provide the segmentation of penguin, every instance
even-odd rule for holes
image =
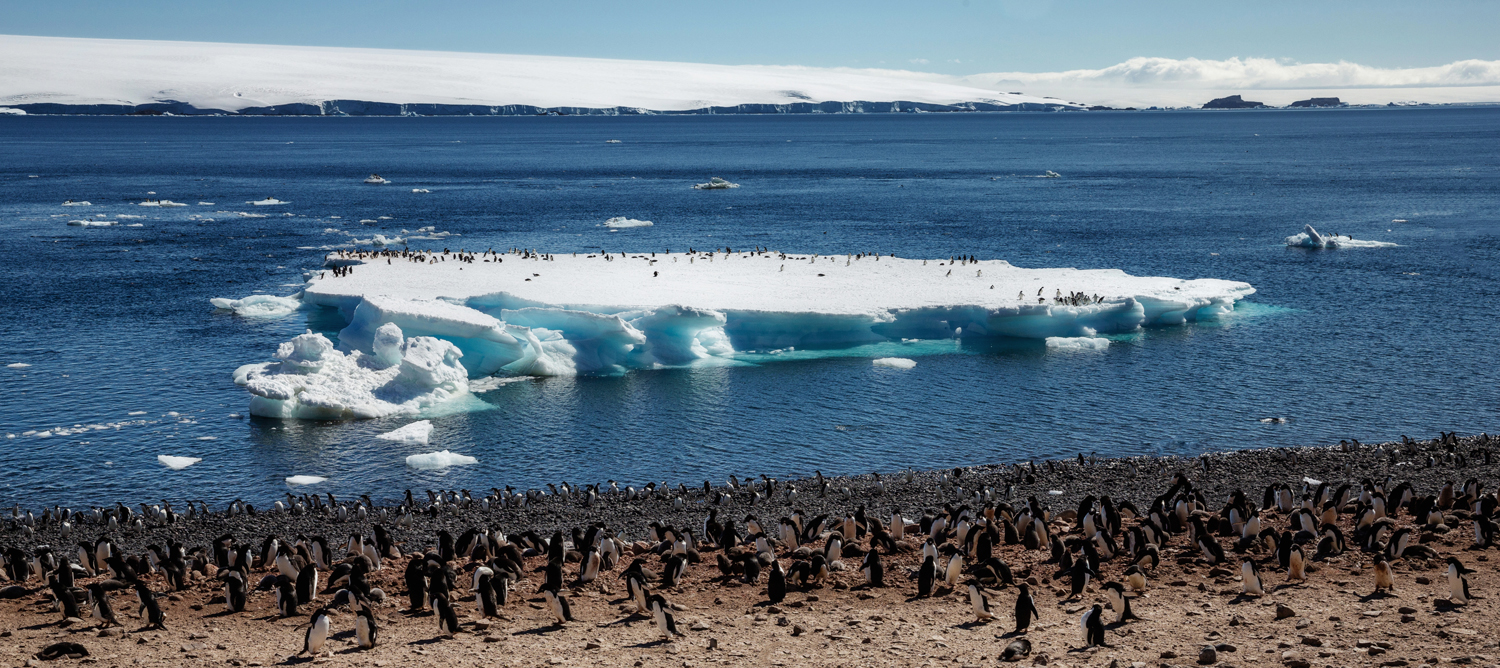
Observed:
[[[664,637],[669,641],[676,636],[683,635],[678,630],[669,604],[661,594],[653,594],[648,600],[650,609],[653,615],[657,628]]]
[[[950,590],[956,588],[959,579],[962,574],[963,558],[958,554],[954,554],[950,558],[947,564],[946,573],[944,582]]]
[[[1472,597],[1469,588],[1469,581],[1466,575],[1477,571],[1466,568],[1455,556],[1447,559],[1448,567],[1446,573],[1450,591],[1450,605],[1466,605]]]
[[[1085,612],[1080,619],[1080,626],[1085,647],[1106,646],[1104,625],[1102,619],[1102,606],[1094,604],[1091,609]]]
[[[276,582],[275,599],[276,606],[282,618],[298,615],[297,598],[294,587],[283,576]]]
[[[410,603],[408,612],[420,611],[426,608],[426,594],[425,561],[415,557],[408,564],[404,574],[405,582]]]
[[[786,574],[781,565],[780,560],[772,561],[767,591],[769,600],[773,604],[779,604],[785,599],[786,593]]]
[[[321,608],[313,613],[310,624],[305,636],[304,647],[301,652],[315,657],[322,652],[329,635],[330,627],[328,612],[326,608]]]
[[[1394,574],[1389,562],[1383,552],[1377,552],[1374,557],[1375,592],[1372,595],[1387,591],[1394,592]]]
[[[1143,570],[1138,565],[1132,565],[1124,571],[1125,582],[1131,591],[1139,593],[1144,592],[1148,586],[1147,579]]]
[[[241,613],[245,608],[247,595],[244,577],[238,570],[226,570],[222,578],[225,583],[225,613]]]
[[[87,589],[91,598],[93,607],[92,616],[98,628],[120,625],[114,614],[109,599],[108,594],[99,583],[87,584]]]
[[[1089,568],[1088,561],[1081,559],[1075,562],[1069,573],[1070,577],[1070,592],[1069,599],[1078,598],[1084,591],[1089,579],[1097,574]]]
[[[1020,638],[1009,643],[998,659],[1004,662],[1018,662],[1024,657],[1030,654],[1031,650],[1031,644],[1029,640],[1025,638]]]
[[[918,596],[924,598],[931,596],[936,575],[936,570],[935,557],[929,554],[925,558],[923,563],[920,568],[918,576]]]
[[[990,609],[989,602],[977,585],[971,584],[969,587],[969,597],[976,617],[976,621],[983,622],[987,622],[993,620],[994,616]]]
[[[144,582],[138,581],[134,584],[140,606],[140,610],[147,620],[146,630],[165,630],[164,615],[156,599],[155,595]]]
[[[1288,576],[1287,581],[1306,582],[1305,564],[1306,560],[1305,555],[1300,545],[1292,545],[1289,550],[1288,561]]]
[[[492,576],[488,574],[482,574],[476,587],[476,606],[483,618],[498,617],[498,610],[495,601]]]
[[[567,598],[561,595],[556,591],[550,589],[542,591],[547,604],[553,615],[557,626],[563,626],[566,622],[573,621],[570,604]]]
[[[438,625],[440,634],[451,639],[459,630],[459,623],[454,608],[445,596],[440,596],[430,599]]]
[[[77,618],[81,617],[81,613],[79,609],[78,602],[69,589],[63,587],[61,584],[54,580],[49,585],[55,599],[57,607],[53,609],[60,609],[65,620],[71,618]]]
[[[1241,566],[1242,578],[1242,591],[1243,595],[1252,596],[1264,596],[1265,593],[1259,571],[1257,566],[1253,560],[1248,559],[1243,561]]]
[[[378,628],[372,611],[367,607],[362,606],[356,614],[355,625],[355,630],[357,645],[360,649],[371,649],[376,645]]]
[[[627,585],[628,598],[635,603],[635,613],[643,614],[647,612],[649,592],[639,572],[631,572],[626,575]]]
[[[296,578],[295,591],[298,605],[304,605],[310,604],[315,601],[318,588],[318,571],[314,565],[308,564],[301,569]]]
[[[883,573],[883,568],[877,551],[871,549],[865,556],[862,566],[862,570],[865,577],[865,582],[868,587],[875,588],[884,588]]]
[[[1123,623],[1129,620],[1138,620],[1141,619],[1132,612],[1130,605],[1130,599],[1126,596],[1124,586],[1117,582],[1106,582],[1101,588],[1109,601],[1111,606],[1117,613],[1116,623]]]
[[[1025,634],[1032,619],[1039,618],[1039,613],[1029,589],[1027,583],[1019,583],[1018,588],[1018,593],[1015,605],[1014,614],[1016,622],[1016,633]]]
[[[662,587],[668,589],[676,587],[685,573],[687,563],[687,559],[680,555],[675,555],[668,559],[662,574]]]

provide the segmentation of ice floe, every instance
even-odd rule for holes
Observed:
[[[411,444],[428,445],[433,426],[430,420],[422,420],[376,436],[379,439]]]
[[[317,484],[328,481],[328,478],[320,476],[306,475],[295,475],[285,478],[285,482],[290,485],[297,486]]]
[[[458,465],[467,465],[479,462],[476,458],[444,450],[436,452],[407,456],[406,463],[411,468],[422,470],[436,470]]]
[[[92,206],[91,202],[87,201],[80,201],[66,200],[61,206],[73,207],[88,206]]]
[[[252,415],[277,418],[338,419],[413,415],[449,400],[468,395],[467,372],[459,360],[464,354],[452,343],[427,336],[404,338],[398,327],[378,328],[380,335],[367,341],[373,353],[338,351],[324,335],[308,332],[280,345],[275,357],[279,362],[257,369],[247,369],[245,386],[252,395],[249,410]]]
[[[139,206],[148,207],[165,207],[169,208],[174,207],[184,207],[189,205],[184,203],[180,203],[169,200],[147,200],[138,204]]]
[[[268,214],[264,214],[248,212],[235,212],[238,216],[246,218],[266,218],[270,216]]]
[[[610,218],[603,223],[603,227],[614,228],[623,228],[646,227],[654,226],[652,221],[634,219],[620,216]]]
[[[458,262],[438,252],[430,262],[368,262],[339,253],[329,263],[360,264],[358,272],[338,279],[313,274],[301,295],[304,304],[338,309],[347,326],[338,334],[343,350],[370,352],[377,327],[392,322],[409,336],[433,336],[456,345],[469,376],[608,374],[732,358],[737,351],[843,347],[912,340],[1000,337],[1036,339],[1086,337],[1215,319],[1233,311],[1236,302],[1256,291],[1246,283],[1226,280],[1131,276],[1119,270],[1027,269],[998,260],[975,261],[902,259],[887,256],[825,256],[717,250],[711,253],[610,253],[610,257],[563,254],[533,260],[505,254],[492,261]]]
[[[22,369],[31,367],[32,365],[28,363],[21,363],[14,363],[6,364],[7,368],[16,369]]]
[[[216,309],[233,311],[237,315],[244,317],[271,318],[280,317],[290,314],[301,308],[302,302],[294,297],[285,297],[270,295],[252,295],[241,299],[213,298],[209,300]]]
[[[695,189],[705,190],[728,189],[740,188],[739,184],[733,183],[718,177],[712,177],[709,182],[696,184],[692,187]]]
[[[413,193],[428,193],[432,192],[428,189],[422,188],[415,188],[410,191]]]
[[[532,378],[527,376],[509,377],[492,376],[483,378],[475,379],[470,381],[470,392],[477,394],[496,390],[508,384],[530,380]]]
[[[892,358],[883,358],[873,359],[872,365],[876,366],[900,369],[910,369],[916,367],[916,361],[908,358]]]
[[[265,206],[285,204],[289,202],[277,199],[274,197],[267,197],[259,200],[249,201],[245,203],[257,206]]]
[[[105,220],[90,220],[82,219],[80,220],[71,220],[66,224],[70,226],[87,227],[104,227],[117,225],[117,221]]]
[[[157,460],[166,467],[172,470],[182,470],[197,463],[202,461],[202,458],[192,457],[161,455],[157,455]]]
[[[1322,235],[1309,224],[1304,226],[1304,232],[1285,238],[1286,246],[1317,249],[1358,248],[1374,248],[1397,247],[1395,243],[1370,240],[1354,239],[1348,236],[1334,235]]]
[[[1045,341],[1045,347],[1049,349],[1062,350],[1104,350],[1108,348],[1110,342],[1108,338],[1096,337],[1047,337]]]

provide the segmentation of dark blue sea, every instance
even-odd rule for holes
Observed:
[[[1500,108],[1284,112],[497,118],[170,118],[0,117],[0,250],[6,277],[0,295],[0,505],[241,498],[262,503],[283,493],[287,475],[324,475],[329,481],[303,490],[394,497],[401,489],[527,487],[553,482],[720,482],[729,474],[861,473],[1074,456],[1168,454],[1499,430]],[[875,368],[865,350],[828,350],[745,357],[749,365],[635,372],[620,376],[525,380],[479,396],[491,409],[436,418],[432,447],[415,448],[372,438],[410,419],[323,423],[246,418],[248,394],[230,380],[236,366],[268,359],[279,343],[309,328],[334,333],[343,325],[305,315],[259,321],[213,311],[209,298],[292,293],[328,247],[356,237],[429,227],[460,236],[413,246],[541,249],[552,252],[758,246],[803,253],[894,252],[903,257],[969,255],[1034,267],[1118,268],[1130,273],[1247,281],[1259,291],[1221,321],[1121,336],[1103,353],[1059,353],[1030,340],[926,343],[909,372]],[[1393,248],[1293,249],[1282,242],[1310,222],[1322,231],[1396,243]],[[435,473],[407,469],[404,456],[439,448],[476,456],[480,463]],[[655,226],[611,233],[598,224],[615,215],[652,220]],[[689,187],[715,175],[743,184],[738,190],[704,192]],[[176,472],[156,462],[160,454],[201,457],[203,462]],[[108,217],[117,226],[77,228],[66,221]],[[139,207],[154,197],[190,204],[179,208]],[[291,202],[278,208],[246,205],[267,195]],[[372,171],[395,182],[385,187],[360,183]]]

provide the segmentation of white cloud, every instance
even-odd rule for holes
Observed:
[[[923,65],[931,63],[928,59],[922,58],[917,58],[915,59],[910,59],[908,62],[915,64],[921,64]]]

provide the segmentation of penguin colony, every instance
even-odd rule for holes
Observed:
[[[493,489],[489,496],[432,491],[421,500],[409,491],[394,507],[377,507],[367,496],[342,504],[335,496],[288,495],[264,512],[237,501],[220,514],[194,502],[180,515],[170,505],[31,512],[14,507],[5,521],[4,576],[13,583],[0,590],[0,600],[43,595],[60,619],[84,620],[101,629],[126,625],[132,633],[198,621],[169,619],[158,599],[205,586],[223,594],[197,616],[251,614],[300,619],[302,655],[328,654],[335,634],[350,633],[358,650],[377,647],[386,612],[399,607],[402,624],[427,624],[433,639],[451,638],[488,619],[537,601],[553,626],[616,624],[620,619],[577,619],[571,599],[594,590],[618,597],[628,620],[642,621],[644,643],[683,638],[672,599],[686,584],[751,588],[763,605],[782,605],[789,593],[821,590],[839,573],[858,573],[854,591],[890,588],[915,598],[950,595],[968,600],[954,623],[993,624],[1006,634],[994,647],[1001,660],[1019,660],[1032,652],[1027,633],[1037,619],[1061,622],[1051,603],[1078,607],[1077,648],[1110,645],[1110,631],[1151,621],[1148,590],[1162,560],[1238,573],[1243,599],[1293,593],[1329,560],[1369,562],[1369,597],[1397,595],[1404,586],[1392,563],[1440,564],[1446,598],[1439,605],[1458,610],[1478,599],[1469,577],[1476,572],[1455,555],[1444,559],[1426,543],[1453,531],[1478,551],[1497,546],[1500,499],[1475,478],[1427,490],[1389,478],[1380,481],[1275,483],[1253,493],[1237,490],[1212,502],[1185,470],[1149,469],[1141,479],[1166,481],[1156,496],[1133,500],[1088,494],[1074,507],[1056,510],[1036,496],[1017,498],[1013,487],[1073,466],[1073,462],[1032,462],[1003,468],[1002,486],[980,485],[965,468],[938,472],[938,486],[952,500],[914,517],[881,502],[886,482],[877,475],[858,500],[841,482],[820,475],[796,485],[764,476],[695,488],[548,485],[548,490]],[[455,536],[445,529],[424,535],[415,525],[473,510],[490,511],[552,502],[592,508],[651,498],[680,510],[690,501],[704,513],[690,522],[653,521],[633,538],[602,520],[545,531],[474,525]],[[372,530],[333,540],[319,535],[219,536],[205,545],[151,544],[133,553],[121,548],[136,531],[261,514],[315,517],[331,523],[368,519]],[[1446,434],[1429,445],[1410,440],[1374,455],[1457,468],[1489,459],[1488,442]],[[850,501],[848,511],[811,516],[794,508],[812,498]],[[16,544],[41,531],[84,539],[69,548]],[[775,519],[757,512],[776,505],[793,508]],[[1056,602],[1039,600],[1053,580]],[[1098,463],[1079,454],[1078,469]],[[408,537],[398,542],[387,524]]]

